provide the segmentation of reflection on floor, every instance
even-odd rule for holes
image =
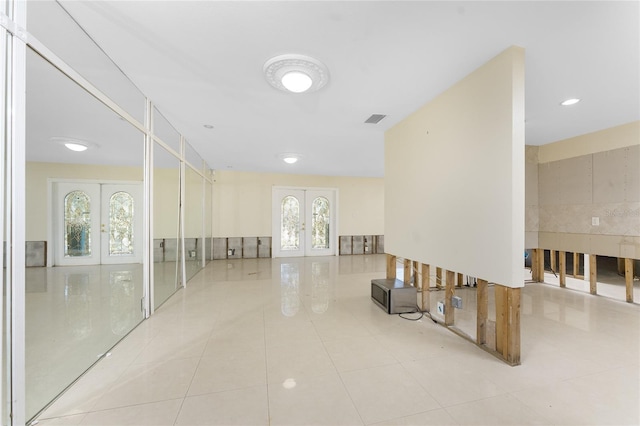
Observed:
[[[151,425],[240,424],[244,425],[311,424],[375,424],[398,425],[421,424],[518,424],[639,424],[640,306],[545,284],[526,284],[522,299],[522,366],[510,367],[429,319],[413,322],[385,313],[370,301],[370,279],[384,276],[385,258],[381,255],[316,258],[214,261],[136,329],[40,416],[40,425]]]

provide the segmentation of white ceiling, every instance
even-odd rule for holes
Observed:
[[[383,176],[383,132],[512,44],[526,48],[526,144],[539,145],[640,119],[640,2],[588,1],[474,2],[388,1],[256,1],[64,1],[60,2],[144,94],[148,96],[214,169],[334,175]],[[285,53],[307,54],[323,62],[330,71],[330,83],[316,93],[293,95],[274,90],[266,81],[261,69],[268,58]],[[277,156],[284,152],[300,153],[303,159],[294,165],[285,165]],[[378,125],[363,124],[371,114],[387,114]],[[558,104],[569,97],[582,97],[582,102],[569,108]],[[204,123],[216,126],[211,130],[204,128]]]

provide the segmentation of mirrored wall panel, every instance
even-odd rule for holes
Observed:
[[[180,154],[180,135],[177,131],[157,108],[154,107],[153,112],[153,131],[155,136],[157,137],[169,147],[175,151],[175,153]]]
[[[154,308],[158,307],[164,302],[178,289],[181,275],[181,265],[178,261],[180,247],[179,243],[180,195],[180,160],[158,144],[154,144],[154,156],[153,177],[154,186],[153,197],[153,215],[154,219],[153,234]]]
[[[203,267],[202,262],[203,234],[204,236],[203,221],[203,180],[202,176],[188,166],[185,166],[185,206],[184,210],[185,218],[185,257],[186,277],[187,281],[190,279]]]
[[[212,182],[208,181],[205,181],[205,226],[205,257],[206,263],[213,259],[213,242],[212,219]]]
[[[105,53],[94,42],[67,12],[66,8],[71,7],[76,9],[75,13],[87,12],[100,13],[94,9],[100,7],[97,2],[66,2],[62,5],[56,1],[50,0],[27,1],[28,30],[35,37],[92,84],[101,90],[111,99],[135,118],[139,123],[144,123],[145,105],[145,97],[138,89],[121,71]]]
[[[144,135],[30,49],[27,54],[26,179],[26,307],[26,418],[33,417],[138,324],[142,321],[144,226],[143,181]]]

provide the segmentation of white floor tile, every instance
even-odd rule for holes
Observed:
[[[182,403],[182,399],[172,400],[131,406],[107,410],[91,412],[82,419],[80,425],[85,426],[106,426],[110,425],[127,426],[156,426],[173,425],[175,421]]]

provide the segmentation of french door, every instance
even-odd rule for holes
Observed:
[[[58,182],[53,184],[53,238],[54,264],[60,266],[108,264],[142,263],[143,235],[143,192],[141,184],[109,184],[74,182]]]
[[[274,257],[321,256],[332,255],[336,253],[337,230],[335,225],[337,214],[335,190],[327,189],[298,189],[274,188],[273,193],[272,231],[273,241],[272,252]]]

